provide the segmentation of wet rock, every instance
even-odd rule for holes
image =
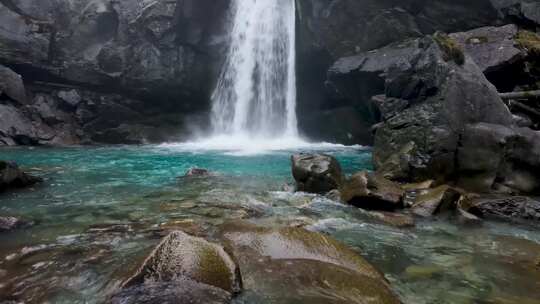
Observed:
[[[22,113],[19,109],[12,105],[0,104],[0,145],[6,145],[10,146],[14,145],[23,144],[27,145],[36,143],[37,134],[31,120]]]
[[[4,232],[13,230],[31,225],[31,223],[17,218],[15,217],[8,217],[0,216],[0,232]]]
[[[533,225],[540,225],[540,201],[530,197],[518,196],[502,196],[498,195],[478,196],[469,195],[460,202],[460,207],[466,211],[475,215],[481,218],[503,220],[512,222],[532,224]]]
[[[476,225],[481,224],[482,220],[476,216],[464,210],[460,207],[459,208],[460,203],[458,203],[457,213],[458,217],[458,221],[462,224],[467,225]]]
[[[297,191],[316,193],[320,193],[322,194],[339,188],[343,180],[343,176],[339,162],[333,157],[329,155],[317,154],[297,154],[292,156],[292,173],[296,183],[296,187]]]
[[[342,195],[340,191],[336,189],[330,191],[324,196],[327,198],[334,201],[340,202],[342,199]]]
[[[3,161],[0,160],[0,192],[10,189],[15,188],[22,188],[30,186],[42,181],[41,178],[35,177],[25,173],[19,169],[16,163]]]
[[[184,175],[184,177],[206,177],[211,175],[210,171],[206,169],[193,167],[195,168],[190,168]]]
[[[110,301],[111,304],[159,304],[163,303],[180,304],[188,303],[197,304],[219,304],[230,303],[231,299],[231,295],[227,292],[219,288],[212,286],[200,283],[184,278],[170,282],[152,282],[142,285],[137,285],[126,288],[113,296]]]
[[[227,253],[220,246],[210,243],[203,239],[190,236],[183,232],[175,231],[166,236],[149,256],[135,275],[125,281],[123,285],[125,289],[137,285],[144,285],[148,283],[164,283],[168,282],[172,283],[180,279],[186,279],[218,288],[232,294],[240,291],[240,278],[237,274],[235,263]]]
[[[403,214],[391,212],[377,212],[371,211],[366,214],[376,220],[382,223],[392,226],[400,228],[407,228],[415,226],[415,222],[413,217],[407,214]]]
[[[277,303],[314,303],[318,304],[327,303],[400,303],[399,299],[393,294],[388,283],[380,273],[355,252],[328,236],[298,228],[287,228],[275,229],[258,227],[242,223],[232,223],[222,227],[222,234],[240,264],[245,289],[250,290],[257,294],[263,294],[266,300]]]
[[[400,185],[385,178],[378,174],[365,171],[354,174],[348,181],[346,181],[341,189],[341,197],[343,201],[363,209],[374,210],[384,210],[391,211],[403,207],[402,201],[404,192]]]
[[[159,225],[160,234],[165,234],[166,237],[170,232],[175,231],[182,231],[188,234],[193,236],[202,237],[206,236],[206,232],[204,227],[200,224],[190,219],[184,220],[171,220],[167,222],[163,223]]]
[[[438,266],[429,266],[417,265],[413,265],[408,267],[407,267],[405,271],[405,276],[409,279],[419,279],[423,280],[432,278],[434,275],[439,274],[444,272],[444,269]]]
[[[436,214],[446,210],[455,210],[457,201],[460,197],[460,193],[456,190],[447,185],[443,185],[438,187],[430,189],[423,190],[419,192],[412,207],[412,212],[416,215],[424,217],[430,217]]]

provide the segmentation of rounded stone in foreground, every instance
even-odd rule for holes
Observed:
[[[353,304],[375,303],[380,304],[396,304],[400,302],[381,273],[359,255],[343,244],[328,236],[298,228],[286,228],[276,229],[260,227],[241,223],[232,223],[223,226],[221,231],[226,243],[230,247],[241,266],[241,271],[245,292],[256,297],[261,297],[272,303]]]
[[[167,284],[167,289],[187,281],[198,283],[220,289],[229,294],[240,292],[240,281],[235,263],[221,246],[209,242],[201,238],[194,237],[180,231],[174,231],[164,238],[147,258],[135,275],[124,282],[123,289],[154,288],[156,284]],[[176,293],[172,292],[166,296],[171,296]]]

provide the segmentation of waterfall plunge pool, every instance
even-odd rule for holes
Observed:
[[[374,222],[360,210],[318,196],[284,191],[284,185],[293,182],[290,172],[290,155],[296,151],[276,149],[258,154],[198,149],[189,145],[164,145],[160,146],[60,148],[7,148],[0,150],[0,159],[17,161],[24,169],[46,180],[35,188],[0,194],[1,214],[18,216],[35,222],[32,227],[0,235],[0,300],[13,299],[27,303],[100,303],[158,242],[166,225],[178,225],[195,234],[202,232],[211,234],[215,227],[226,221],[242,219],[266,226],[281,226],[301,222],[310,229],[330,234],[357,251],[384,273],[405,303],[536,303],[540,296],[540,271],[535,264],[540,254],[540,233],[527,227],[488,222],[478,227],[462,227],[452,219],[418,220],[415,228],[399,229]],[[370,149],[326,145],[301,148],[333,154],[339,159],[347,174],[370,167]],[[256,295],[247,290],[234,300],[236,304],[272,304],[271,295]],[[191,167],[206,168],[217,174],[213,177],[190,179],[177,178]],[[276,295],[287,291],[276,290]]]

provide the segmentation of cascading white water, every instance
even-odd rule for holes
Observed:
[[[175,144],[165,144],[164,146],[187,151],[202,150],[224,150],[237,155],[254,154],[279,150],[297,150],[343,148],[343,146],[324,143],[309,143],[298,137],[296,109],[295,32],[296,0],[233,0],[232,7],[233,19],[230,46],[225,63],[213,95],[212,119],[213,133],[210,137],[200,138],[194,141]]]
[[[295,50],[295,0],[233,0],[233,14],[234,14],[229,52],[212,98],[213,103],[212,107],[214,135],[272,139],[297,136],[296,101]]]

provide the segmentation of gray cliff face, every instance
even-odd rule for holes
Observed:
[[[59,143],[93,142],[132,143],[147,140],[163,140],[170,135],[179,136],[186,131],[183,121],[195,122],[193,115],[203,117],[209,105],[210,94],[221,65],[227,38],[228,1],[193,0],[183,1],[158,1],[54,0],[40,1],[24,0],[16,2],[4,0],[0,6],[0,19],[3,25],[0,31],[0,62],[22,76],[29,94],[26,103],[10,104],[22,115],[33,121],[32,115],[26,115],[28,108],[37,108],[38,117],[57,116],[53,119],[66,125],[62,130],[73,129],[76,133],[71,140],[60,139]],[[28,137],[37,143],[57,143],[50,138],[28,133]],[[79,96],[67,102],[60,96],[66,93]],[[48,127],[55,129],[56,125],[45,119]],[[50,135],[57,138],[59,130]]]
[[[362,100],[373,96],[375,91],[382,92],[382,82],[372,81],[376,75],[362,74],[374,86],[367,88],[367,92],[359,92],[360,98],[352,99],[334,94],[333,83],[327,83],[327,71],[340,58],[354,55],[381,48],[389,44],[411,38],[418,38],[439,31],[449,33],[460,32],[487,26],[496,26],[512,23],[532,29],[539,23],[533,20],[539,4],[535,1],[523,0],[483,0],[473,1],[437,0],[433,1],[419,0],[386,0],[382,1],[370,0],[311,0],[297,2],[299,7],[298,46],[299,111],[301,127],[306,134],[313,138],[350,143],[372,144],[374,139],[368,128],[379,121],[371,109],[364,107]],[[320,120],[328,120],[331,117],[339,117],[340,124],[330,130],[321,128]],[[490,81],[498,76],[491,75]]]

